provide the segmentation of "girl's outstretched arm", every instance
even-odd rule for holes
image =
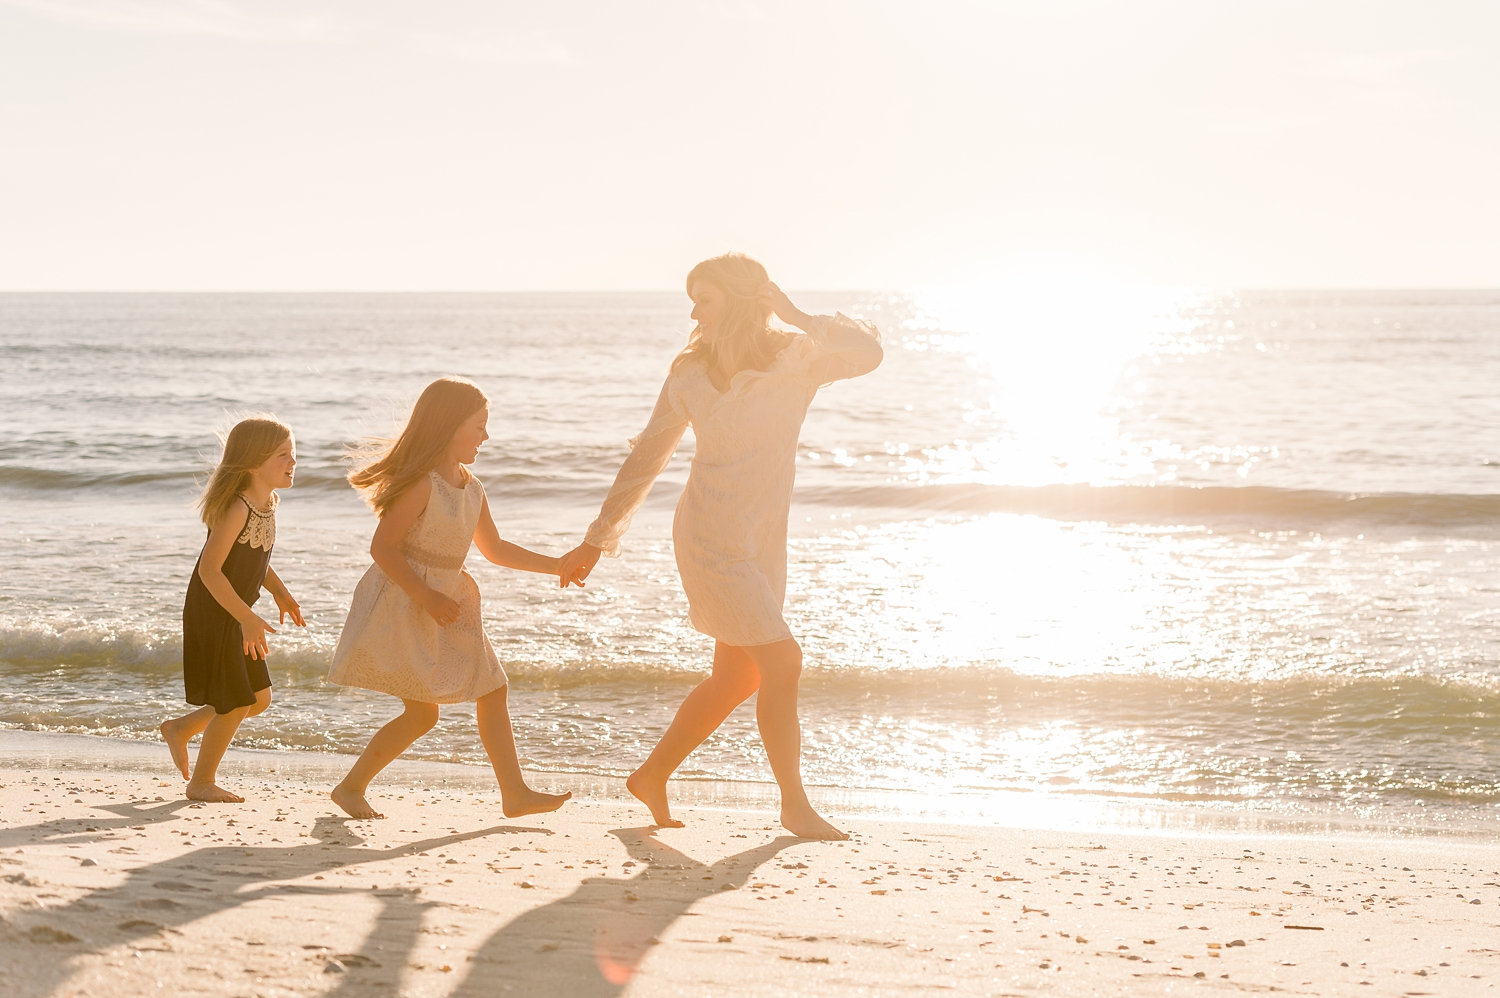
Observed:
[[[240,625],[242,633],[242,652],[254,659],[264,659],[268,651],[268,633],[275,633],[276,629],[257,616],[238,594],[223,572],[223,566],[236,540],[244,528],[249,516],[249,509],[244,502],[235,502],[211,528],[198,564],[199,576],[205,587],[214,598]]]
[[[500,537],[485,496],[482,501],[481,511],[473,539],[481,554],[490,562],[503,567],[543,574],[559,574],[560,559],[541,554],[507,541]]]
[[[400,549],[402,541],[426,508],[432,489],[430,478],[423,478],[403,493],[387,508],[376,529],[370,548],[372,558],[390,580],[398,586],[439,624],[445,626],[458,619],[459,603],[429,586],[409,564]]]
[[[293,598],[272,567],[268,565],[263,587],[272,594],[280,615],[278,623],[284,623],[288,614],[297,626],[306,627],[298,602]]]

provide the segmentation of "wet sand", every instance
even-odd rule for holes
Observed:
[[[135,747],[105,765],[87,758],[58,759],[53,742],[10,731],[0,761],[0,979],[11,998],[56,995],[458,995],[1142,995],[1262,992],[1315,995],[1500,995],[1500,842],[1486,835],[1285,834],[1003,827],[859,817],[843,821],[853,836],[845,843],[804,842],[782,833],[772,812],[692,805],[679,810],[687,828],[655,830],[621,786],[602,785],[552,814],[507,821],[497,792],[433,780],[420,767],[398,767],[371,795],[388,819],[358,822],[338,814],[324,794],[339,757],[268,773],[226,761],[224,782],[250,799],[236,806],[189,803],[166,759]]]

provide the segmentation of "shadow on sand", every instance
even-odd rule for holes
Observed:
[[[373,931],[356,952],[332,954],[361,971],[358,982],[367,994],[397,994],[407,955],[414,946],[428,903],[420,900],[414,887],[369,891],[363,888],[317,887],[290,882],[329,871],[410,856],[473,839],[500,834],[551,835],[548,829],[499,825],[474,831],[429,838],[385,849],[362,847],[363,839],[345,826],[351,819],[329,816],[315,820],[309,839],[285,846],[218,845],[198,848],[166,860],[130,870],[122,883],[93,891],[63,906],[26,910],[23,919],[0,926],[8,948],[16,942],[59,944],[58,959],[32,962],[25,982],[6,982],[6,998],[45,998],[72,974],[78,956],[124,946],[148,948],[147,942],[179,931],[178,927],[264,898],[343,893],[373,894],[381,903]],[[59,821],[0,830],[0,847],[33,844],[116,843],[116,849],[129,849],[129,842],[108,836],[107,831],[176,818],[176,812],[192,802],[174,801],[163,804],[142,802],[104,807],[120,816],[115,819]],[[315,940],[307,941],[311,958],[325,949]],[[335,993],[351,993],[347,978]]]
[[[515,918],[477,948],[468,974],[451,994],[456,998],[489,998],[507,992],[519,995],[566,995],[572,998],[591,998],[617,995],[627,985],[655,941],[696,903],[723,890],[742,887],[754,871],[789,845],[803,840],[787,835],[706,865],[652,838],[653,827],[612,830],[640,868],[629,876],[588,878],[571,895],[531,910]],[[716,927],[706,930],[715,939],[721,930]]]

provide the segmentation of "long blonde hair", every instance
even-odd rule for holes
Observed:
[[[233,504],[237,495],[250,485],[250,473],[268,461],[292,435],[291,428],[270,416],[259,416],[244,419],[235,424],[224,438],[222,455],[197,503],[202,521],[211,528],[220,521]]]
[[[472,381],[458,377],[443,377],[428,385],[420,395],[401,434],[395,439],[374,439],[355,449],[352,455],[361,465],[347,475],[349,482],[361,493],[380,518],[401,495],[439,465],[455,433],[466,420],[488,405],[488,399]]]
[[[772,307],[760,299],[761,289],[770,281],[767,271],[759,262],[741,253],[728,253],[698,263],[687,275],[686,286],[689,295],[700,280],[718,288],[725,296],[724,311],[711,336],[706,336],[701,324],[693,329],[686,345],[673,361],[671,368],[673,372],[692,359],[702,359],[710,372],[718,371],[726,380],[745,369],[766,370],[783,343],[770,324]]]

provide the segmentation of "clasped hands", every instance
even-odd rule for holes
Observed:
[[[602,550],[584,541],[558,560],[559,587],[564,588],[571,584],[583,587],[588,576],[597,563],[602,554]]]

